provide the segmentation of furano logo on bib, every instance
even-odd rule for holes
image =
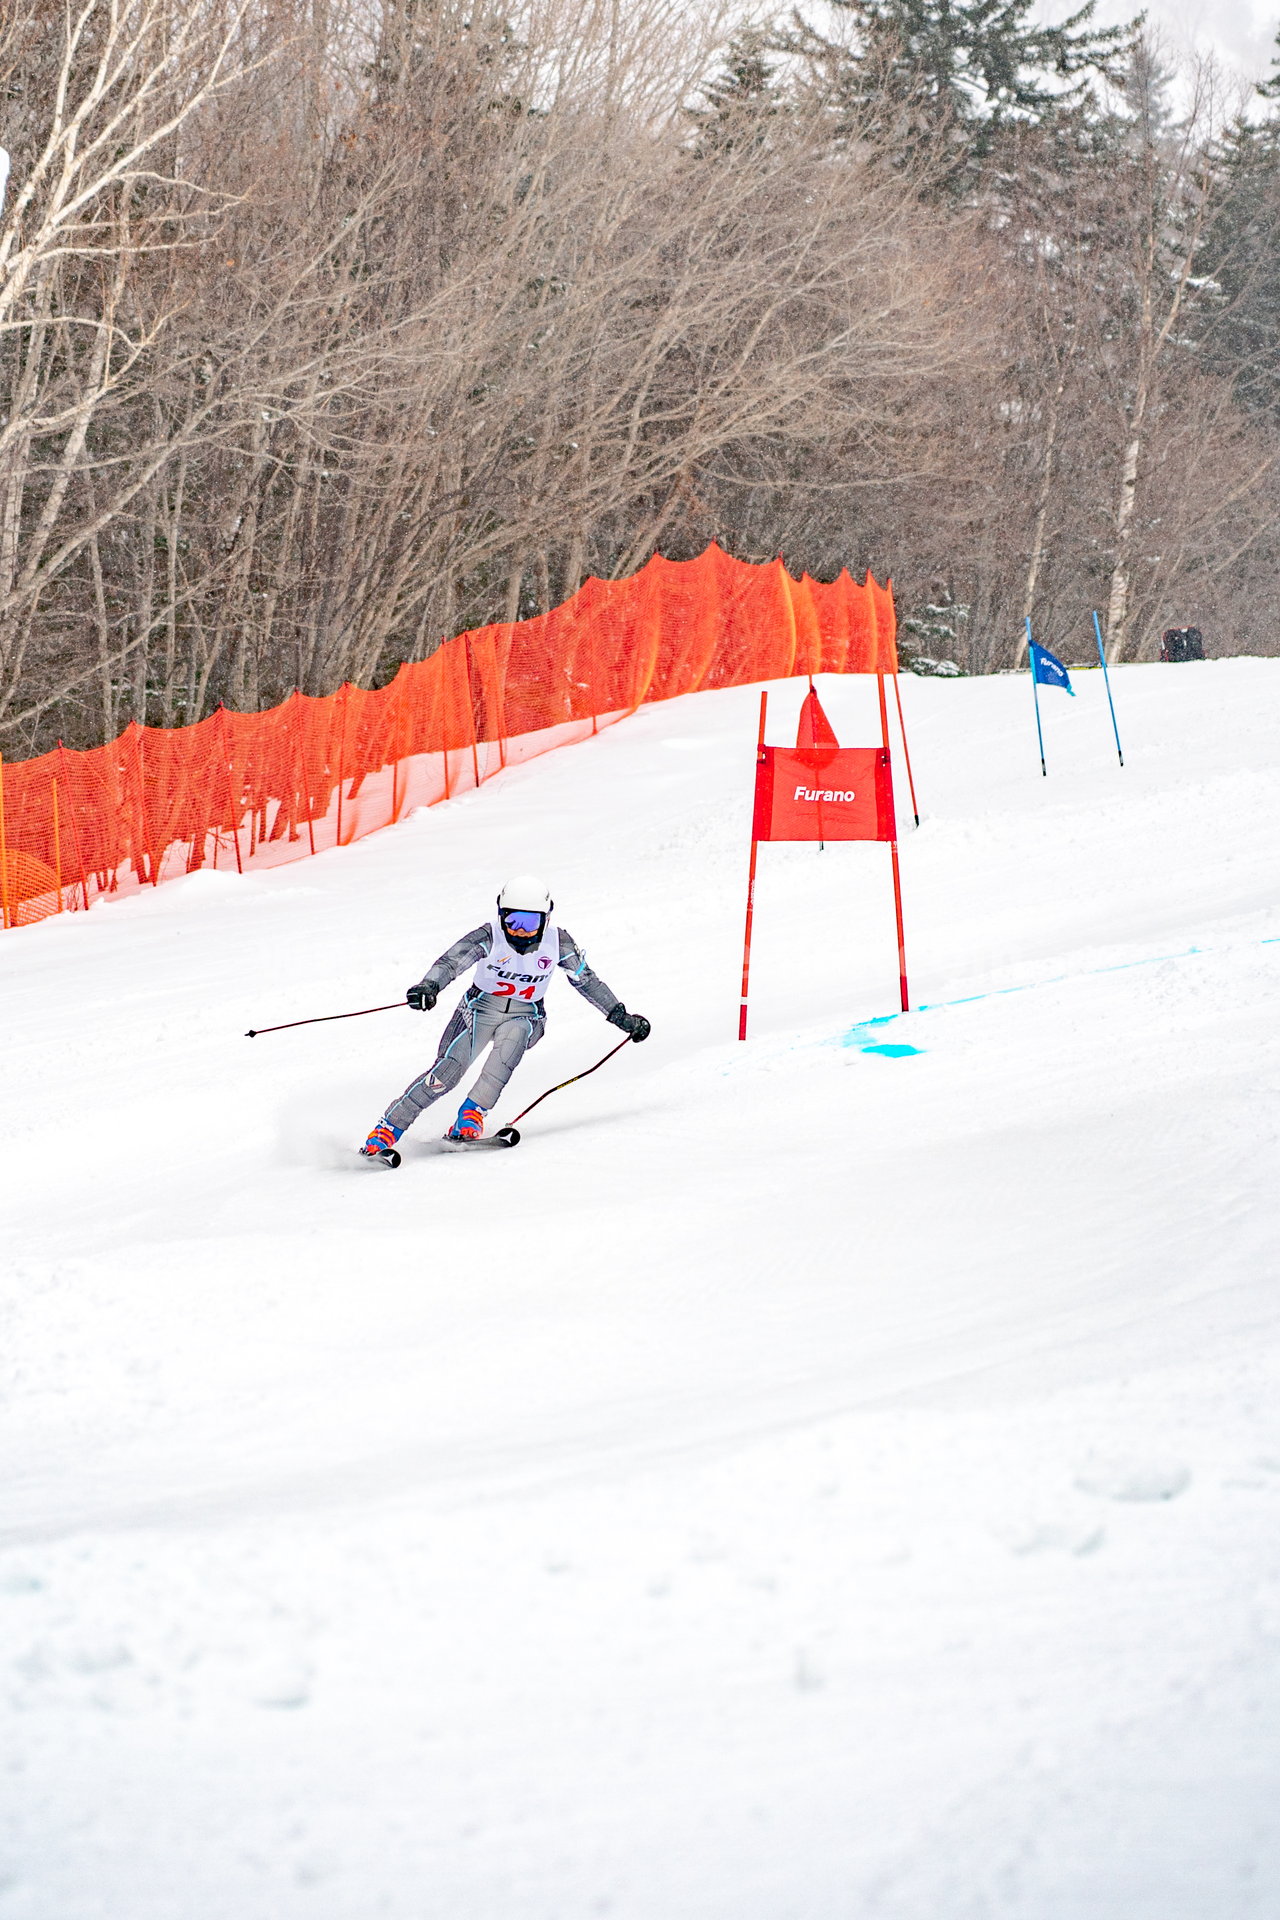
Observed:
[[[801,784],[794,788],[793,801],[838,803],[839,802],[854,802],[857,793],[853,790],[821,790],[809,788]]]
[[[477,988],[498,998],[534,1002],[541,1001],[560,953],[558,929],[548,919],[539,947],[532,953],[518,954],[509,947],[498,918],[491,922],[491,949],[489,955],[478,964],[474,978]]]

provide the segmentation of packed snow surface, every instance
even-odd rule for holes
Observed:
[[[749,1043],[735,1041],[757,691],[736,689],[666,703],[363,842],[266,875],[205,874],[0,938],[4,1001],[0,1563],[0,1920],[1272,1920],[1280,1910],[1280,1042],[1280,661],[1124,669],[1114,677],[1127,763],[1118,767],[1098,673],[1042,697],[1050,778],[1040,778],[1027,677],[904,685],[923,825],[898,787],[913,1013],[898,1018],[888,849],[870,844],[761,850]],[[654,1036],[538,1109],[514,1153],[442,1156],[443,1105],[409,1135],[398,1174],[359,1165],[353,1147],[430,1054],[452,1002],[246,1040],[247,1028],[397,1000],[445,945],[485,917],[503,877],[545,871],[562,921]],[[619,1038],[557,977],[547,1039],[522,1066],[498,1121]],[[874,682],[821,682],[843,741],[876,741]],[[793,740],[803,683],[772,689],[770,738]]]

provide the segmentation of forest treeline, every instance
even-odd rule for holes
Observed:
[[[1097,607],[1113,659],[1151,658],[1163,626],[1198,624],[1214,652],[1279,651],[1273,585],[1280,544],[1280,124],[1270,86],[1251,110],[1216,97],[1211,73],[1185,77],[1178,94],[1141,30],[1037,25],[1025,0],[849,0],[763,24],[656,0],[9,0],[0,29],[0,141],[11,163],[0,231],[0,748],[8,757],[111,738],[132,719],[170,726],[352,681],[375,686],[461,628],[527,616],[568,597],[587,575],[625,575],[656,550],[680,559],[717,540],[732,554],[830,578],[843,566],[893,575],[908,648],[980,672],[1017,664],[1026,613],[1047,645],[1086,658]]]

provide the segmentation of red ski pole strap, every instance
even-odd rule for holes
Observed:
[[[327,1016],[319,1016],[272,1026],[264,1029],[248,1030],[244,1037],[257,1037],[261,1034],[278,1031],[309,1024],[316,1024],[401,1008],[408,1004],[405,1000],[383,1006]]]

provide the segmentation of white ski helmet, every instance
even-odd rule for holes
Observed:
[[[507,882],[498,895],[497,902],[500,912],[509,909],[550,914],[553,904],[548,888],[538,877],[522,874]]]
[[[553,903],[548,889],[542,881],[531,875],[520,875],[504,885],[497,898],[500,925],[508,944],[517,953],[529,953],[540,945],[544,937]]]

